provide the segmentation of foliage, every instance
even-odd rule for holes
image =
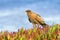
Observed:
[[[55,24],[57,25],[52,25],[50,28],[49,26],[47,27],[42,27],[44,28],[38,27],[37,27],[30,29],[26,30],[26,28],[24,31],[24,28],[19,29],[18,32],[14,32],[10,33],[5,31],[6,32],[0,32],[0,40],[60,40],[60,25]],[[47,28],[49,27],[49,29]],[[47,32],[46,33],[46,31],[47,31]]]

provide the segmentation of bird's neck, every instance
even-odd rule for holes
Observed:
[[[29,16],[31,16],[32,13],[30,12],[26,14]]]

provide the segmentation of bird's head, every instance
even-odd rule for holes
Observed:
[[[27,15],[30,15],[31,14],[31,10],[26,10],[25,13],[26,11]]]
[[[26,10],[26,12],[31,12],[31,10]]]
[[[28,14],[29,13],[31,13],[31,10],[26,10],[25,12]]]

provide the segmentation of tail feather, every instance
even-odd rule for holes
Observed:
[[[37,20],[40,24],[41,26],[45,27],[46,26],[50,26],[48,25],[43,21],[41,21],[37,19],[34,20]]]
[[[45,23],[40,25],[44,26],[42,27],[48,26],[50,26]]]

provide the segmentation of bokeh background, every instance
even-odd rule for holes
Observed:
[[[0,0],[0,31],[3,31],[8,30],[9,32],[16,31],[20,28],[23,27],[26,29],[32,28],[32,24],[28,21],[28,18],[26,14],[25,10],[29,9],[35,12],[41,16],[47,24],[52,25],[53,23],[57,23],[60,24],[60,0]]]

